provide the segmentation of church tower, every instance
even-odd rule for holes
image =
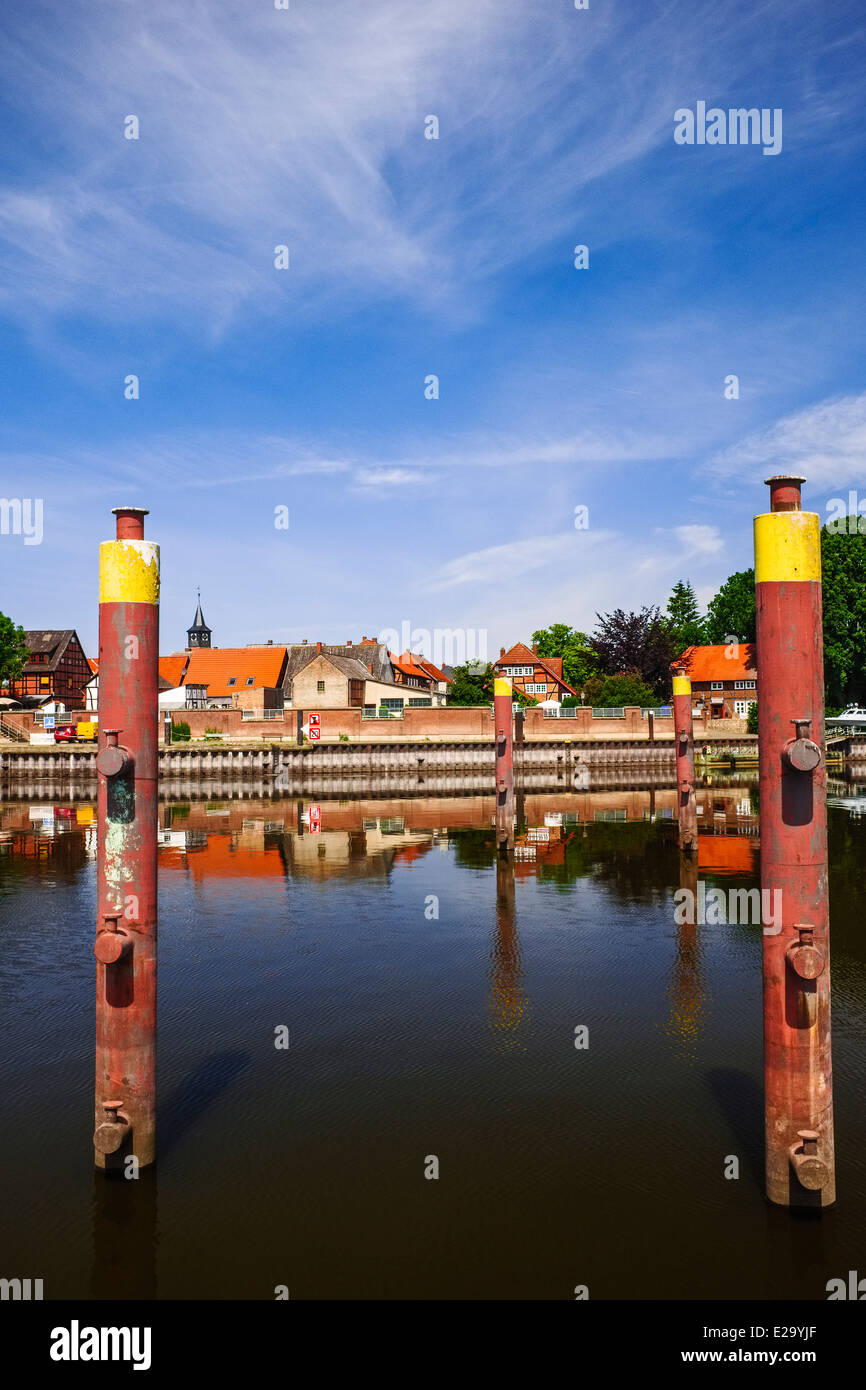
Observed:
[[[188,640],[188,649],[211,648],[211,630],[205,623],[202,612],[200,598],[200,591],[197,591],[198,603],[193,625],[187,630]]]

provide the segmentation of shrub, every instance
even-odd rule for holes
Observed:
[[[171,733],[172,742],[177,741],[190,741],[190,726],[188,722],[184,721],[172,722]]]

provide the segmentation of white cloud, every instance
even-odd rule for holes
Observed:
[[[866,392],[859,395],[831,398],[783,418],[768,428],[751,434],[740,442],[716,454],[709,462],[710,471],[726,479],[747,473],[750,482],[767,476],[789,472],[806,477],[810,488],[853,485],[863,479],[866,456]]]
[[[675,527],[674,532],[680,544],[680,558],[686,558],[719,554],[724,548],[724,541],[717,527],[703,524],[692,524]]]
[[[447,562],[431,579],[425,588],[433,592],[469,583],[483,583],[494,585],[499,578],[507,583],[522,575],[541,569],[556,568],[586,549],[598,547],[616,539],[615,533],[610,531],[580,531],[537,536],[482,549],[459,556]]]
[[[546,244],[561,242],[563,258],[599,180],[672,141],[672,112],[697,79],[709,89],[717,76],[733,83],[751,61],[753,35],[766,39],[765,9],[740,22],[739,45],[732,51],[725,14],[709,4],[685,15],[665,7],[641,15],[600,10],[590,21],[570,9],[494,0],[377,0],[373,5],[344,0],[277,11],[269,3],[213,5],[212,0],[150,0],[146,6],[55,7],[36,4],[21,14],[0,55],[5,100],[30,136],[26,169],[0,189],[0,232],[5,308],[47,317],[77,310],[104,317],[170,314],[189,332],[218,337],[244,304],[299,318],[313,307],[343,313],[347,301],[372,294],[404,297],[457,314],[471,313],[472,288]],[[291,270],[275,271],[272,254],[279,243],[290,246]],[[424,140],[424,119],[433,112],[441,122],[439,141]],[[126,115],[139,117],[140,139],[123,138]]]

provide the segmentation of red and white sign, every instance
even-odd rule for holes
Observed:
[[[321,717],[319,713],[311,713],[307,722],[302,725],[302,730],[311,742],[316,741],[320,741],[321,735],[320,721]]]
[[[321,807],[318,805],[310,805],[308,813],[309,821],[309,834],[321,833]]]

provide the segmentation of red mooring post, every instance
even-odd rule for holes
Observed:
[[[95,1160],[97,1168],[127,1170],[130,1155],[143,1167],[155,1161],[155,1056],[156,1034],[158,693],[159,547],[143,538],[144,508],[116,507],[116,539],[100,545],[98,820],[96,971]]]
[[[507,854],[514,849],[514,788],[513,765],[513,698],[511,681],[506,678],[494,677],[494,701],[496,804],[496,839],[500,854]]]
[[[684,668],[678,668],[672,678],[672,697],[675,737],[679,846],[685,852],[697,854],[698,844],[697,811],[695,787],[692,699],[691,684]]]
[[[762,900],[779,889],[782,926],[771,934],[765,926],[763,940],[766,1191],[772,1203],[798,1207],[825,1207],[836,1201],[832,1090],[829,929],[826,822],[826,770],[822,751],[824,710],[820,517],[800,510],[802,477],[768,478],[771,511],[754,518],[755,548]]]

